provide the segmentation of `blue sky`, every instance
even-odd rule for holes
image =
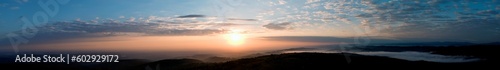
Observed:
[[[145,17],[154,15],[155,16],[169,16],[185,14],[190,14],[198,10],[193,10],[200,6],[204,5],[203,2],[195,3],[197,2],[177,1],[165,1],[161,0],[161,1],[157,0],[151,1],[132,1],[110,0],[82,0],[84,1],[78,0],[73,0],[67,5],[60,6],[60,11],[56,17],[50,18],[50,21],[56,22],[59,21],[65,21],[78,19],[85,20],[90,20],[98,18],[106,19],[107,18],[116,19],[122,16],[126,16],[127,18],[132,17]],[[7,0],[0,2],[7,6],[2,8],[2,17],[2,21],[6,23],[5,26],[18,25],[16,21],[22,16],[32,16],[36,11],[43,11],[36,2],[32,1],[28,1],[20,3],[14,0]],[[189,6],[180,6],[182,5],[191,5]],[[17,7],[17,9],[13,9],[13,7]],[[171,12],[173,13],[167,13],[167,11]],[[202,14],[207,14],[205,13],[199,13]],[[15,29],[16,27],[11,28]],[[192,11],[190,12],[186,11]]]
[[[232,31],[240,31],[256,37],[277,36],[323,36],[349,38],[356,37],[368,37],[374,40],[379,39],[385,39],[412,42],[415,41],[438,41],[483,42],[495,42],[500,40],[492,38],[500,38],[500,28],[499,18],[500,2],[496,0],[482,0],[478,1],[460,0],[427,0],[423,1],[403,0],[377,0],[373,1],[367,0],[271,0],[259,0],[255,1],[239,0],[144,0],[137,1],[121,0],[71,0],[67,4],[59,6],[59,11],[56,16],[48,18],[49,22],[45,25],[39,26],[40,30],[36,36],[41,37],[47,34],[60,34],[61,37],[69,38],[78,37],[101,37],[99,36],[88,36],[103,33],[109,32],[132,33],[137,33],[145,35],[159,35],[163,36],[180,35],[206,35],[222,33],[226,33]],[[0,38],[6,40],[6,34],[19,32],[23,24],[20,18],[25,17],[29,19],[38,11],[43,11],[38,2],[44,2],[47,0],[1,0],[0,5]]]
[[[213,9],[218,9],[217,2],[209,1],[192,1],[162,0],[156,0],[134,1],[110,0],[86,0],[82,1],[78,0],[72,0],[69,4],[60,6],[60,10],[57,16],[49,18],[49,21],[54,22],[64,21],[83,20],[109,19],[120,20],[127,20],[130,18],[147,18],[151,16],[158,17],[172,17],[184,15],[198,14],[202,15],[213,16],[220,16],[219,12],[227,14],[231,14],[230,12],[228,13],[222,12],[227,10],[228,5],[222,5],[219,7],[223,7],[221,11],[215,10]],[[30,18],[34,13],[39,11],[43,11],[37,3],[39,2],[27,0],[7,0],[0,2],[2,6],[2,13],[1,21],[3,22],[2,27],[3,28],[0,33],[12,32],[13,31],[20,30],[20,26],[21,26],[19,17],[23,17],[22,16]],[[233,12],[243,12],[249,14],[239,14],[231,15],[231,17],[239,17],[254,18],[255,14],[259,11],[254,9],[265,9],[265,7],[261,7],[257,4],[258,5],[246,5],[245,9],[231,10]],[[220,1],[218,4],[222,4]]]

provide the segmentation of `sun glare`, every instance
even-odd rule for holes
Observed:
[[[240,31],[236,30],[232,30],[232,31],[225,35],[226,40],[228,41],[230,45],[237,46],[243,44],[245,39],[244,35],[242,35]]]

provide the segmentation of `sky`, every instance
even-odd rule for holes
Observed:
[[[500,41],[500,0],[255,0],[132,0],[5,0],[0,0],[0,43],[3,49],[11,50],[15,47],[22,51],[57,50],[100,50],[104,49],[126,51],[174,51],[225,50],[224,52],[257,51],[254,49],[277,49],[281,47],[292,47],[320,45],[342,43],[347,43],[368,45],[374,43],[428,42],[461,42],[484,43]],[[19,38],[27,40],[25,42],[18,42]],[[21,44],[14,47],[12,44]]]

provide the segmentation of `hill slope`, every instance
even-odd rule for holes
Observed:
[[[353,54],[345,53],[346,54],[338,53],[288,53],[286,54],[276,54],[257,57],[252,58],[248,58],[231,61],[220,63],[204,63],[189,59],[174,59],[164,60],[147,64],[140,66],[133,70],[145,70],[149,69],[154,70],[170,70],[174,69],[189,70],[197,70],[201,69],[206,70],[244,70],[248,69],[257,70],[275,70],[306,69],[312,69],[316,68],[329,69],[339,66],[344,66],[347,64],[357,65],[378,64],[411,64],[409,65],[416,64],[441,64],[439,63],[428,62],[422,61],[410,61],[392,58],[375,56],[369,56]],[[170,66],[173,61],[177,65]],[[169,60],[171,62],[165,62]],[[185,62],[183,63],[177,63],[179,62]]]

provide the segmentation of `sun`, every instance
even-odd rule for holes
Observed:
[[[229,44],[234,46],[238,46],[244,43],[245,39],[245,36],[241,34],[241,32],[237,30],[234,30],[230,31],[227,35],[226,33],[225,37]]]

